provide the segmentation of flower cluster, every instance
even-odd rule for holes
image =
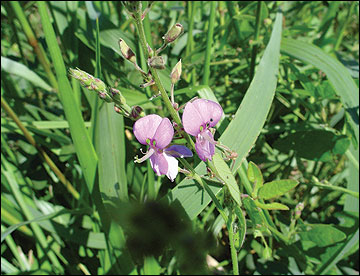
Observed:
[[[136,158],[135,162],[142,162],[149,158],[152,167],[157,175],[166,175],[172,182],[178,174],[178,162],[176,157],[190,157],[194,154],[187,147],[180,145],[173,145],[169,146],[174,136],[174,130],[169,118],[162,118],[158,115],[152,114],[144,117],[135,122],[133,129],[134,135],[141,144],[145,145],[149,145],[149,149],[141,159]],[[196,137],[195,149],[200,159],[204,161],[211,160],[215,152],[215,146],[217,143],[214,139],[210,128],[215,126],[221,118],[223,111],[221,107],[218,103],[204,99],[198,99],[192,102],[188,102],[185,107],[182,119],[185,132]]]

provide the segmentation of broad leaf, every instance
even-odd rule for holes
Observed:
[[[299,184],[298,181],[289,179],[284,179],[286,180],[278,180],[266,183],[259,189],[258,196],[261,199],[270,199],[274,197],[280,196],[286,193],[297,186]]]
[[[325,247],[336,243],[341,241],[345,239],[346,237],[345,233],[344,233],[336,228],[329,225],[321,224],[311,225],[311,229],[305,232],[300,232],[299,234],[302,240],[306,240],[310,241],[314,243],[318,246],[321,247]]]

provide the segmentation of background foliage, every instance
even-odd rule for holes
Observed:
[[[155,175],[149,163],[137,164],[133,162],[141,147],[132,134],[133,121],[114,112],[112,104],[104,103],[93,93],[68,76],[68,69],[77,67],[101,79],[110,86],[119,89],[130,106],[140,105],[147,114],[154,113],[170,117],[160,98],[150,99],[154,93],[150,88],[141,89],[142,79],[132,64],[122,58],[118,44],[119,38],[123,38],[136,54],[138,63],[144,70],[147,66],[134,24],[120,2],[79,2],[75,1],[25,2],[1,1],[1,62],[1,269],[3,274],[151,274],[234,273],[228,242],[233,233],[240,274],[359,274],[359,240],[359,165],[358,161],[359,115],[358,79],[359,75],[359,2],[338,1],[252,2],[169,1],[155,2],[143,22],[147,41],[154,50],[162,45],[162,37],[177,21],[184,26],[184,34],[162,52],[167,68],[158,71],[166,92],[170,91],[170,71],[181,58],[183,75],[175,88],[176,101],[181,105],[196,96],[220,102],[226,114],[217,127],[216,138],[237,152],[240,157],[229,167],[217,157],[216,169],[233,178],[225,184],[230,190],[207,176],[203,178],[220,201],[226,214],[230,214],[231,197],[238,193],[252,195],[259,188],[259,198],[267,201],[242,198],[231,234],[207,191],[180,173],[174,182]],[[188,161],[201,176],[206,174],[205,164],[196,156]],[[275,201],[269,192],[277,191],[278,197],[283,186],[289,185]]]

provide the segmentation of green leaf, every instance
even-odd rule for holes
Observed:
[[[220,139],[221,142],[233,150],[237,151],[238,157],[233,168],[233,173],[237,170],[243,160],[253,146],[264,125],[266,119],[273,99],[276,88],[280,53],[281,27],[282,14],[278,12],[271,37],[263,56],[256,70],[256,73],[245,96],[232,121],[224,132]]]
[[[262,203],[257,200],[255,200],[255,204],[259,207],[263,209],[270,210],[289,210],[288,206],[284,205],[280,203],[275,202],[267,204],[264,204]]]
[[[307,232],[300,232],[299,234],[302,240],[307,240],[312,242],[316,244],[317,246],[322,247],[326,247],[344,240],[346,237],[345,233],[344,233],[336,228],[329,225],[321,224],[316,224],[311,226],[311,229],[306,231]]]
[[[274,197],[280,196],[286,193],[297,186],[299,184],[298,181],[290,179],[286,179],[284,180],[278,180],[266,183],[260,188],[258,193],[258,197],[262,199],[270,199]]]
[[[63,58],[49,17],[45,2],[38,1],[39,11],[46,40],[54,66],[59,86],[59,96],[64,108],[65,115],[69,123],[71,135],[72,139],[73,139],[77,155],[79,159],[89,191],[92,192],[96,175],[97,165],[97,155],[88,135],[81,112],[77,104],[71,87],[68,78]]]
[[[288,153],[290,150],[294,150],[297,156],[311,160],[327,162],[332,160],[332,154],[344,154],[350,145],[350,141],[348,137],[344,135],[337,135],[330,131],[322,130],[311,130],[309,131],[297,131],[275,141],[274,145],[272,146],[282,152]]]
[[[244,199],[243,197],[243,203],[246,211],[252,222],[254,228],[261,230],[264,230],[265,228],[265,224],[259,210],[256,205],[253,199],[249,197],[245,197]]]
[[[53,88],[49,85],[42,79],[33,71],[28,68],[24,65],[18,62],[12,60],[8,58],[1,56],[1,69],[10,74],[13,74],[18,76],[27,80],[36,86],[44,89],[48,91],[53,91]]]
[[[281,52],[289,55],[302,61],[313,65],[324,72],[333,86],[336,92],[341,98],[347,110],[351,115],[354,122],[358,127],[358,119],[356,120],[359,116],[358,112],[359,104],[359,96],[358,89],[348,70],[336,59],[323,51],[323,50],[316,46],[302,41],[288,38],[282,38],[281,43]]]
[[[14,224],[9,227],[5,231],[1,233],[1,243],[6,237],[6,236],[10,234],[21,226],[29,224],[33,222],[37,222],[47,220],[53,219],[59,216],[66,214],[81,214],[88,213],[92,210],[86,209],[78,209],[72,210],[62,209],[53,213],[37,217],[33,219],[24,221],[20,223],[16,224]]]
[[[213,157],[213,162],[219,175],[224,182],[225,184],[228,188],[232,197],[239,206],[241,206],[242,205],[240,196],[240,192],[239,187],[230,169],[219,153],[216,153]]]
[[[235,234],[235,246],[238,251],[241,249],[244,242],[245,241],[247,225],[246,227],[246,220],[242,210],[239,206],[236,206],[234,210],[235,210],[235,213],[238,218],[238,224],[237,222],[238,230]]]
[[[253,80],[233,120],[220,138],[221,142],[237,152],[238,156],[233,170],[235,172],[252,147],[263,126],[270,108],[275,91],[277,80],[280,53],[280,49],[282,14],[278,12],[275,22],[273,31],[269,42],[266,48]],[[196,185],[194,180],[185,179],[170,192],[166,197],[171,201],[179,201],[191,219],[195,218],[208,204],[211,200],[210,196]],[[206,166],[202,161],[198,167],[194,170],[201,175],[206,173]],[[215,195],[223,188],[216,185],[210,187]]]
[[[123,201],[128,199],[128,194],[127,181],[125,167],[125,159],[126,153],[125,149],[124,128],[124,124],[123,117],[115,112],[114,112],[112,104],[103,103],[99,109],[98,114],[98,120],[96,124],[96,131],[95,140],[99,161],[99,188],[103,198],[103,200],[119,199]]]
[[[258,189],[263,186],[263,178],[262,174],[260,170],[255,163],[254,163],[250,161],[248,165],[247,175],[250,182],[254,183],[253,196],[253,197],[257,197]]]

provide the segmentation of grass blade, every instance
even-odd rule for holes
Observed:
[[[46,40],[54,66],[59,86],[59,96],[64,108],[65,115],[69,123],[71,135],[74,142],[75,147],[86,181],[90,193],[92,192],[97,168],[97,156],[86,130],[83,118],[77,104],[68,79],[67,77],[67,73],[63,59],[56,39],[55,34],[48,15],[45,2],[38,2],[39,11],[45,35]]]

